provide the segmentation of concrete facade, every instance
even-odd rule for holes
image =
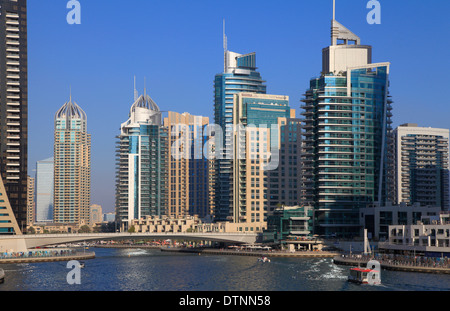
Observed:
[[[395,194],[394,202],[399,203],[403,202],[409,205],[416,203],[439,206],[444,211],[449,209],[449,130],[427,127],[420,127],[416,124],[404,124],[396,128],[393,133],[393,141],[395,169],[395,184],[393,187]]]
[[[440,257],[443,256],[450,256],[450,217],[448,213],[432,217],[424,217],[422,222],[412,225],[403,225],[389,226],[389,240],[385,243],[380,243],[379,248],[386,251],[397,252],[407,252],[429,256],[436,255]]]
[[[412,206],[408,206],[405,204],[396,205],[386,204],[386,206],[371,205],[365,208],[360,208],[360,222],[361,228],[364,228],[368,230],[368,235],[369,239],[386,240],[389,238],[389,226],[396,225],[415,225],[422,217],[439,215],[441,209],[440,206],[421,206],[419,203]]]

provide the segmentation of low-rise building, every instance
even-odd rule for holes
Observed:
[[[273,215],[269,216],[267,222],[267,228],[263,233],[263,242],[277,244],[297,244],[301,241],[305,241],[306,238],[311,236],[313,228],[313,208],[306,206],[294,206],[290,207],[284,206],[278,208],[273,211]]]
[[[37,222],[30,226],[28,226],[27,230],[30,230],[30,227],[34,229],[35,234],[54,233],[78,233],[79,231],[82,227],[87,225],[87,223],[83,220],[81,220],[80,223],[54,223],[52,222],[48,223],[40,222],[42,223]]]
[[[181,218],[171,218],[167,216],[147,216],[137,220],[132,220],[130,228],[134,227],[134,232],[138,232],[143,233],[147,232],[152,233],[159,233],[170,232],[177,233],[194,232],[197,225],[202,221],[196,216],[188,216]]]
[[[197,225],[196,232],[213,233],[260,233],[267,228],[267,222],[264,221],[262,222],[236,223],[230,222],[201,223]]]
[[[377,240],[384,241],[388,239],[389,235],[389,226],[398,225],[414,225],[424,217],[431,216],[436,216],[440,214],[441,208],[440,206],[421,206],[419,202],[411,206],[406,205],[404,202],[399,205],[393,205],[388,202],[385,206],[373,205],[369,205],[368,207],[360,209],[360,223],[362,230],[367,228],[368,234],[368,238],[372,240]]]
[[[450,216],[448,212],[435,216],[423,217],[417,224],[411,225],[399,225],[389,226],[389,241],[378,244],[380,251],[392,253],[405,253],[417,255],[423,255],[429,257],[437,256],[438,257],[446,257],[450,256]]]
[[[200,219],[197,214],[193,216],[188,216],[181,218],[172,218],[168,216],[149,216],[136,220],[131,220],[131,226],[134,227],[134,232],[139,232],[143,233],[147,232],[154,233],[161,233],[165,232],[178,233],[196,232],[205,233],[261,233],[266,227],[266,222],[244,223],[220,222],[212,222],[204,219]]]

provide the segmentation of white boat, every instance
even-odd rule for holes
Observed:
[[[0,284],[3,283],[4,283],[5,278],[5,274],[3,269],[0,268]]]
[[[271,260],[266,257],[262,257],[258,258],[259,261],[264,262],[271,262],[269,261]]]
[[[354,283],[360,284],[379,285],[381,284],[380,271],[380,264],[374,260],[370,260],[366,268],[359,267],[350,269],[350,274],[348,277],[348,281]]]
[[[362,284],[368,284],[368,274],[373,270],[364,268],[356,267],[358,268],[354,268],[350,269],[350,274],[348,277],[348,281],[353,283]]]

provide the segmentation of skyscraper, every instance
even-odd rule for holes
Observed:
[[[116,153],[116,219],[121,225],[122,230],[127,230],[132,219],[139,219],[146,216],[160,216],[166,214],[168,196],[167,192],[168,174],[167,160],[168,156],[168,133],[162,123],[162,114],[158,106],[146,92],[138,97],[135,91],[135,101],[131,107],[128,120],[121,125],[121,134],[117,136]]]
[[[252,53],[244,55],[229,51],[227,47],[227,38],[224,31],[224,72],[215,76],[214,89],[215,87],[214,112],[215,124],[220,127],[221,133],[215,131],[216,141],[215,145],[216,157],[215,166],[216,164],[215,215],[216,221],[224,221],[229,220],[232,215],[233,203],[233,188],[232,184],[233,156],[232,144],[233,136],[233,118],[234,94],[242,92],[262,94],[266,94],[266,85],[256,67],[256,54]]]
[[[103,220],[102,206],[97,204],[92,204],[90,208],[90,220],[89,225],[92,226],[93,226],[98,223],[101,223]]]
[[[269,211],[269,194],[271,190],[271,186],[278,189],[284,186],[278,183],[278,176],[269,181],[272,171],[276,171],[280,166],[281,124],[291,117],[295,112],[289,108],[289,96],[248,93],[240,93],[235,95],[233,121],[236,127],[233,138],[234,151],[233,172],[233,223],[260,223],[257,229],[261,230],[265,224]]]
[[[54,209],[53,218],[55,223],[74,223],[89,222],[90,194],[91,150],[91,136],[87,132],[87,114],[71,99],[57,111],[55,118],[54,159]]]
[[[11,206],[20,228],[26,228],[27,214],[27,146],[28,112],[27,57],[27,7],[26,0],[0,0],[0,129],[0,168],[5,187]]]
[[[321,76],[310,80],[310,88],[306,91],[303,108],[304,124],[304,149],[302,154],[303,176],[302,190],[305,204],[312,205],[314,209],[316,232],[320,234],[336,234],[340,236],[354,236],[360,234],[358,209],[374,202],[383,203],[386,199],[386,186],[390,158],[388,152],[391,110],[391,101],[389,97],[389,63],[372,63],[372,46],[362,45],[360,38],[335,20],[333,15],[331,34],[331,45],[323,49],[323,65]]]
[[[37,161],[36,166],[36,182],[35,180],[36,188],[36,222],[53,222],[54,196],[54,157],[46,159],[39,161]]]
[[[169,144],[168,169],[169,167],[168,200],[168,216],[178,218],[190,215],[197,215],[202,218],[210,214],[210,185],[209,180],[210,176],[209,161],[207,157],[203,155],[203,147],[210,139],[206,132],[206,128],[209,124],[209,118],[201,116],[196,116],[185,113],[181,114],[169,111],[168,117],[164,119],[164,126],[168,132]]]
[[[291,109],[291,113],[290,117],[278,118],[279,143],[279,163],[278,168],[268,171],[268,185],[267,194],[268,216],[270,216],[275,210],[281,206],[296,206],[300,204],[301,200],[301,178],[302,180],[301,163],[302,133],[301,119],[296,118],[294,109]]]
[[[393,135],[394,155],[396,171],[394,188],[396,192],[395,203],[405,203],[412,206],[415,203],[419,203],[423,206],[440,206],[443,211],[448,211],[449,205],[449,130],[447,129],[420,127],[416,124],[404,124],[396,128]]]
[[[28,195],[27,202],[27,226],[32,226],[35,220],[35,178],[28,176],[28,188],[27,197]]]

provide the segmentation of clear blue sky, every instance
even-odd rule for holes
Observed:
[[[138,90],[142,93],[146,76],[148,92],[161,109],[207,116],[213,121],[213,76],[223,70],[222,20],[226,19],[229,50],[240,53],[256,52],[259,70],[266,81],[269,94],[289,95],[291,106],[299,111],[300,101],[312,77],[319,76],[321,69],[321,50],[330,44],[330,22],[332,15],[332,0],[301,1],[297,0],[190,0],[81,0],[81,25],[68,25],[66,20],[68,0],[28,0],[29,80],[29,174],[33,176],[37,161],[53,156],[53,120],[55,112],[68,100],[71,85],[73,98],[88,114],[88,130],[92,137],[92,203],[101,204],[105,213],[114,211],[115,139],[122,122],[126,121],[133,98],[133,76],[137,76]],[[391,92],[394,102],[394,126],[408,122],[417,123],[422,126],[450,128],[450,100],[447,94],[449,87],[447,76],[450,71],[450,1],[380,0],[382,11],[381,25],[369,25],[366,21],[366,0],[337,0],[337,20],[361,37],[363,44],[373,45],[373,62],[391,62]]]

